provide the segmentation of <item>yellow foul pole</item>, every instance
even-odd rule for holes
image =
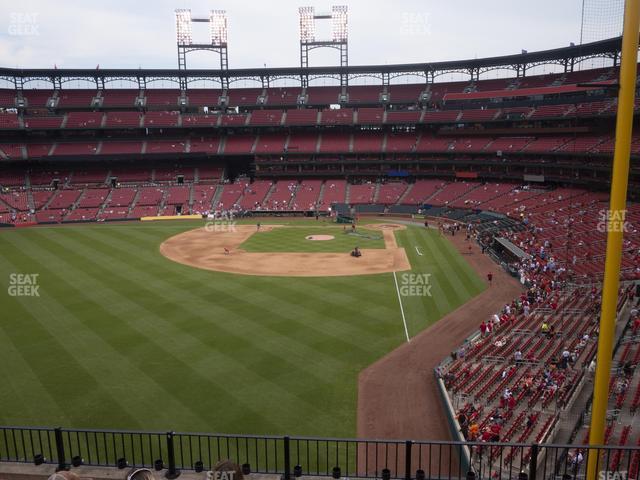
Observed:
[[[608,400],[608,393],[615,329],[619,282],[625,220],[627,190],[636,78],[636,68],[640,27],[640,0],[626,0],[625,7],[617,117],[615,145],[610,198],[610,211],[608,212],[606,257],[597,356],[589,445],[596,446],[604,444],[605,423]],[[608,468],[599,461],[600,455],[594,449],[588,456],[587,480],[599,480],[599,471]]]

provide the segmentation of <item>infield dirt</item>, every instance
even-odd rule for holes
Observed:
[[[244,251],[238,247],[252,235],[278,228],[287,228],[281,225],[263,225],[258,233],[255,226],[239,225],[228,231],[210,231],[203,227],[173,236],[161,244],[160,251],[164,256],[179,263],[202,269],[248,275],[310,277],[364,275],[410,270],[411,267],[404,248],[397,247],[392,227],[382,228],[386,249],[362,249],[362,257],[354,258],[347,253],[319,253],[281,252],[261,253]],[[404,228],[398,224],[397,228]]]

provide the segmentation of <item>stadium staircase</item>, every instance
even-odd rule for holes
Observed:
[[[50,205],[54,199],[55,195],[56,196],[54,192],[43,205],[40,210],[48,210]]]
[[[324,197],[325,187],[326,183],[323,181],[320,187],[320,189],[317,201],[317,205],[322,205],[324,202]]]
[[[372,204],[377,204],[379,200],[381,184],[380,182],[376,182],[374,190],[373,198],[372,202],[374,203]]]
[[[136,192],[129,206],[127,213],[127,217],[128,219],[131,215],[139,199],[141,194],[140,189],[136,189]]]
[[[71,211],[76,209],[86,194],[87,190],[87,188],[83,188],[82,190],[81,188],[80,194],[77,198],[75,202],[71,204],[70,208],[68,209]]]
[[[429,204],[432,199],[437,197],[439,195],[444,191],[448,184],[449,183],[444,183],[442,186],[435,191],[428,197],[424,199],[422,203],[425,204]]]
[[[28,206],[29,210],[35,212],[36,208],[30,181],[29,175],[25,175],[25,184],[27,195]]]
[[[195,180],[194,183],[192,183],[188,186],[189,190],[188,204],[189,208],[189,213],[192,213],[195,200]]]
[[[169,190],[168,188],[163,188],[162,191],[162,197],[160,203],[159,202],[158,214],[162,214],[162,212],[164,212],[167,207],[167,202],[168,198]]]
[[[263,206],[268,206],[269,204],[270,199],[276,189],[276,186],[277,182],[273,182],[269,188],[269,189],[261,202]]]
[[[290,198],[287,204],[287,209],[291,210],[294,206],[296,197],[301,185],[299,182],[296,182]]]
[[[226,145],[226,140],[227,138],[228,137],[224,136],[220,138],[220,140],[217,154],[221,154],[224,152]]]
[[[410,183],[407,187],[406,189],[400,197],[397,203],[398,205],[402,205],[404,201],[404,200],[411,192],[415,184],[414,183]]]
[[[387,149],[387,145],[388,135],[386,131],[383,136],[382,144],[381,147],[381,151],[384,153],[386,153]],[[376,198],[378,197],[373,197]]]
[[[351,184],[347,183],[345,189],[345,202],[348,206],[350,203],[350,185]]]
[[[220,198],[222,194],[224,188],[224,184],[220,184],[216,186],[216,189],[213,196],[212,195],[212,199],[210,207],[210,211],[215,211],[220,201]]]
[[[4,209],[8,211],[14,210],[13,209],[13,207],[7,203],[4,199],[0,198],[0,206]]]
[[[99,208],[96,216],[98,219],[102,215],[109,204],[113,195],[114,189],[110,189],[104,201]]]

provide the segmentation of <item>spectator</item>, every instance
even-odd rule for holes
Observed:
[[[471,441],[476,441],[478,437],[479,433],[479,425],[475,422],[474,422],[469,426],[468,435],[469,435],[468,440]]]
[[[522,363],[523,359],[523,355],[521,351],[521,350],[518,349],[514,354],[514,359],[516,363],[517,364],[518,364]]]
[[[529,430],[534,424],[537,417],[535,413],[532,413],[527,416],[526,426],[526,430]]]
[[[570,359],[571,354],[569,350],[565,348],[562,353],[561,359],[560,363],[559,368],[563,369],[567,369]]]
[[[554,337],[556,332],[555,331],[555,327],[554,325],[550,325],[549,330],[546,337],[550,339]]]
[[[548,335],[550,327],[546,319],[542,321],[541,328],[541,333],[544,335]]]

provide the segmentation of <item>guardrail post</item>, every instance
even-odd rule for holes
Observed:
[[[166,478],[171,480],[176,478],[180,475],[180,471],[176,467],[175,453],[174,444],[174,432],[167,432],[166,437],[167,446],[168,464],[168,468],[166,474]]]
[[[69,468],[66,462],[64,444],[62,429],[59,427],[54,429],[54,435],[56,447],[57,456],[58,460],[58,465],[56,471],[68,470]]]
[[[405,480],[411,480],[412,476],[412,446],[413,442],[408,439],[405,443]]]
[[[290,437],[285,435],[283,439],[284,441],[284,480],[290,480]]]
[[[531,448],[531,454],[529,468],[529,480],[536,480],[537,469],[538,457],[538,444],[533,444]]]

